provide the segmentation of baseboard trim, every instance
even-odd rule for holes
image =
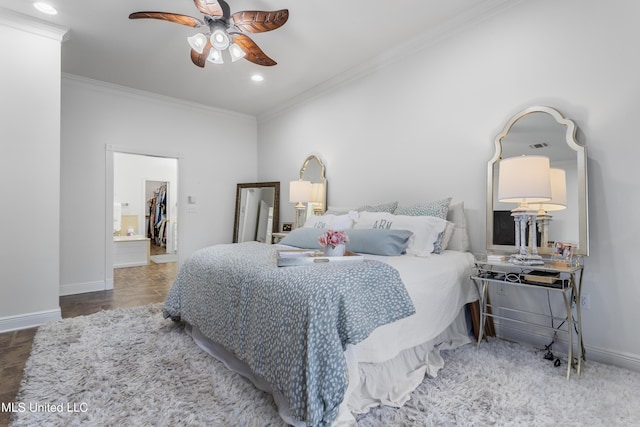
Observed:
[[[0,318],[0,333],[36,327],[51,322],[61,320],[62,316],[59,306],[57,309],[23,314],[19,315]]]
[[[150,263],[146,261],[134,261],[132,262],[123,262],[118,264],[114,264],[113,268],[125,268],[142,266],[146,266],[150,265]]]
[[[609,349],[589,345],[587,341],[585,344],[585,354],[587,363],[591,360],[602,363],[628,369],[635,371],[640,372],[640,355],[614,351]],[[538,330],[525,330],[510,326],[511,322],[502,324],[495,320],[495,325],[496,335],[501,338],[517,342],[521,342],[540,347],[542,350],[550,341],[550,336],[548,332],[544,334]],[[561,344],[560,349],[565,355],[568,344],[568,336],[565,332],[564,334],[558,334],[558,339],[557,343]]]
[[[101,291],[111,289],[114,287],[112,286],[110,288],[106,286],[105,281],[97,281],[93,282],[70,284],[61,284],[59,290],[59,295],[64,296],[77,294],[91,292]]]

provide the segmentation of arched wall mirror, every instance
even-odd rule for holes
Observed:
[[[279,221],[280,187],[280,182],[262,182],[260,183],[245,183],[237,184],[235,215],[233,239],[233,243],[252,241],[257,241],[267,243],[271,243],[272,233],[278,231]]]
[[[316,155],[310,155],[304,162],[300,170],[300,180],[312,182],[312,194],[307,206],[307,217],[314,214],[319,215],[323,214],[326,210],[327,202],[327,183],[325,175],[325,167],[322,161]]]
[[[512,252],[516,251],[514,222],[510,212],[515,204],[498,202],[498,173],[500,160],[523,155],[537,155],[549,157],[551,168],[564,170],[566,178],[566,209],[547,212],[550,217],[547,227],[547,244],[542,238],[537,239],[540,253],[553,253],[554,242],[573,243],[575,255],[589,255],[588,228],[587,165],[586,148],[576,140],[576,127],[573,121],[567,119],[558,111],[552,107],[537,106],[526,109],[518,113],[507,122],[503,130],[495,139],[495,154],[488,164],[486,228],[487,232],[487,251]]]

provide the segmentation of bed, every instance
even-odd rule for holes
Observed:
[[[444,236],[447,226],[430,228],[431,246],[419,247],[414,240],[425,231],[414,228],[405,240],[400,230],[412,227],[399,221],[396,230],[349,231],[353,250],[366,248],[363,262],[331,263],[293,267],[277,267],[278,250],[313,245],[308,237],[319,234],[313,225],[296,233],[297,239],[284,239],[281,246],[253,242],[213,246],[196,252],[182,266],[165,304],[164,316],[186,322],[188,331],[197,344],[273,396],[283,420],[292,425],[355,425],[355,416],[379,405],[402,406],[427,374],[434,376],[443,365],[439,351],[470,342],[464,306],[478,299],[477,291],[470,278],[474,258],[468,251],[440,249],[438,255],[424,256],[404,252],[432,250]],[[336,219],[345,220],[344,215],[325,216],[323,226],[337,226]],[[360,228],[369,229],[366,215],[360,213]],[[383,239],[385,248],[372,250]]]

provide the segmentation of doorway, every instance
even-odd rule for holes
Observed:
[[[144,179],[144,199],[146,204],[145,211],[145,236],[150,239],[150,253],[152,262],[175,262],[177,259],[177,224],[174,213],[175,205],[172,206],[173,194],[174,189],[171,181],[150,180]]]
[[[140,151],[107,146],[107,206],[113,206],[113,210],[107,209],[107,224],[106,279],[107,289],[113,289],[114,268],[141,267],[150,266],[160,263],[178,262],[178,164],[180,156],[163,153]],[[121,259],[121,241],[134,242],[123,251],[126,255],[136,252],[137,260]],[[137,242],[144,245],[144,258],[135,247]],[[151,205],[151,201],[154,197],[159,204]],[[149,214],[154,208],[154,215]]]

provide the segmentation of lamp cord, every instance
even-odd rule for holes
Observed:
[[[568,314],[563,321],[559,324],[557,328],[554,325],[554,320],[553,313],[550,301],[550,293],[547,289],[547,297],[549,312],[550,314],[551,326],[554,330],[552,340],[549,344],[545,346],[544,350],[541,349],[541,351],[545,351],[544,358],[546,360],[554,361],[554,366],[558,368],[561,364],[560,359],[555,357],[552,352],[552,347],[555,342],[557,342],[558,337],[557,334],[557,329],[561,328],[565,323],[568,319],[569,315],[573,316],[572,312]],[[573,328],[576,333],[578,333],[577,326],[574,321]],[[573,302],[575,299],[573,294],[571,298]],[[570,330],[569,333],[573,333]]]

